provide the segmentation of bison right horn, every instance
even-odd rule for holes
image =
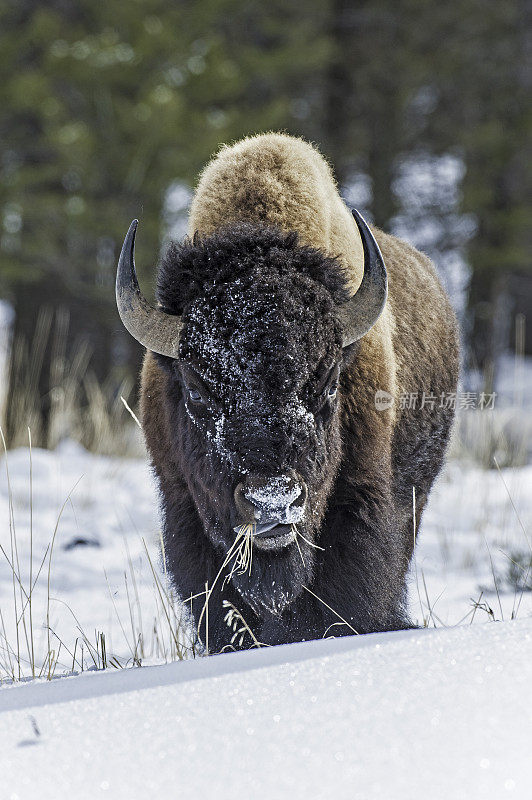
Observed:
[[[182,327],[181,317],[168,314],[151,306],[141,293],[136,274],[134,259],[134,251],[135,237],[138,220],[133,220],[125,237],[118,264],[116,283],[116,300],[118,309],[122,322],[131,335],[149,350],[171,358],[177,358],[178,354],[179,340]]]
[[[387,297],[387,273],[383,258],[378,245],[366,222],[357,210],[353,209],[352,213],[360,233],[364,255],[364,270],[361,284],[353,296],[341,306],[340,311],[343,327],[343,348],[363,337],[373,327],[383,310]]]

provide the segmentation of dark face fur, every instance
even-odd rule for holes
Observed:
[[[348,298],[340,266],[314,249],[299,247],[296,236],[242,223],[208,237],[171,246],[159,270],[158,301],[167,312],[184,315],[178,360],[157,356],[169,376],[168,401],[177,462],[183,471],[208,538],[222,555],[231,548],[240,526],[254,523],[252,570],[233,573],[231,580],[244,599],[258,614],[281,613],[313,577],[320,527],[340,457],[338,380],[342,359],[342,337],[335,307]]]

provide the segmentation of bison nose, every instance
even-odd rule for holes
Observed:
[[[292,470],[290,473],[266,478],[262,477],[248,478],[245,483],[239,483],[234,492],[236,506],[243,519],[249,520],[251,518],[261,526],[283,524],[290,524],[299,522],[303,517],[308,492],[305,482]]]

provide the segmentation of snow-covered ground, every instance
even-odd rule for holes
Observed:
[[[495,800],[530,797],[532,619],[513,622],[427,631],[415,631],[318,641],[167,665],[66,678],[46,684],[8,687],[0,691],[0,772],[4,797],[19,800],[111,797],[120,800],[187,798],[287,798],[295,800]]]
[[[407,799],[530,797],[529,759],[532,729],[530,693],[532,678],[532,592],[515,591],[508,579],[512,561],[527,563],[532,519],[532,467],[487,471],[452,461],[438,482],[425,515],[409,587],[413,618],[439,629],[322,641],[137,669],[92,672],[48,682],[34,681],[0,688],[0,797],[15,800],[109,797],[121,798],[214,796],[218,797]],[[18,676],[18,653],[24,675],[31,675],[31,637],[20,621],[17,634],[14,612],[29,625],[27,597],[31,548],[33,552],[33,583],[45,558],[32,595],[33,647],[38,675],[49,646],[55,654],[41,674],[59,674],[101,662],[100,632],[104,632],[108,665],[115,655],[121,664],[157,664],[173,658],[177,649],[168,625],[165,575],[159,571],[159,530],[156,493],[146,461],[93,456],[72,442],[65,442],[54,452],[33,449],[31,463],[28,448],[11,451],[0,463],[0,542],[6,553],[0,562],[0,659],[3,677]],[[7,559],[14,561],[24,589],[16,585]],[[45,628],[49,608],[50,642]]]
[[[420,621],[419,609],[423,606],[423,617],[436,625],[455,625],[461,622],[484,622],[493,616],[496,620],[506,620],[529,615],[532,610],[532,592],[515,589],[509,577],[513,573],[516,583],[532,585],[527,569],[532,556],[532,548],[529,533],[532,529],[532,466],[498,471],[463,467],[460,463],[450,462],[436,486],[424,516],[412,574],[410,597],[414,617]]]
[[[0,461],[0,542],[6,553],[0,564],[0,592],[4,625],[7,631],[0,657],[5,673],[10,671],[17,639],[14,608],[16,603],[19,618],[23,607],[29,616],[27,598],[32,562],[32,607],[35,661],[41,664],[48,649],[47,614],[52,628],[51,645],[56,652],[62,642],[57,672],[74,665],[73,650],[78,637],[77,661],[81,667],[81,645],[86,666],[93,663],[90,646],[95,646],[97,634],[104,632],[108,653],[122,656],[125,663],[132,660],[133,654],[163,658],[171,653],[165,638],[167,625],[162,631],[161,590],[165,599],[166,582],[159,572],[159,542],[156,493],[146,460],[129,460],[91,455],[69,440],[52,452],[34,448],[31,453],[27,447],[12,451]],[[24,674],[30,673],[29,654],[23,629],[19,624],[18,640],[24,657]],[[13,559],[25,593],[21,593],[18,581],[13,591]],[[164,585],[158,588],[154,581],[152,566]],[[154,641],[154,625],[161,641]],[[144,642],[138,643],[139,633],[144,635]]]
[[[34,449],[31,455],[26,447],[11,452],[0,460],[0,541],[5,553],[0,562],[0,586],[2,618],[0,661],[8,674],[14,650],[23,654],[23,672],[28,675],[29,657],[23,626],[19,625],[17,649],[14,606],[19,618],[23,607],[28,617],[27,593],[30,582],[30,554],[33,550],[32,583],[45,560],[32,594],[35,662],[48,650],[48,636],[44,624],[49,613],[52,646],[56,653],[62,641],[56,672],[72,667],[75,640],[84,646],[85,663],[92,663],[90,645],[82,640],[81,631],[93,646],[100,631],[105,635],[108,656],[115,655],[125,664],[135,655],[151,661],[171,656],[171,636],[167,618],[166,580],[159,570],[159,529],[156,491],[146,461],[90,455],[74,442],[65,442],[54,452]],[[420,623],[437,626],[526,616],[532,608],[532,592],[517,592],[508,579],[531,554],[528,531],[532,530],[532,466],[516,469],[484,470],[451,461],[434,489],[423,522],[410,583],[410,601],[413,617]],[[14,596],[11,548],[26,596],[16,583]]]
[[[0,459],[0,682],[0,800],[67,800],[100,797],[129,798],[261,798],[378,800],[494,800],[531,797],[530,752],[532,741],[532,574],[532,466],[488,471],[452,460],[435,488],[426,511],[410,577],[411,617],[431,630],[376,634],[194,659],[186,635],[186,616],[175,603],[160,564],[156,490],[145,461],[93,456],[68,440],[54,452],[20,449]],[[467,271],[461,250],[476,222],[457,213],[461,163],[447,156],[403,165],[397,186],[403,209],[394,222],[396,232],[436,257],[458,311],[463,307]],[[526,441],[522,453],[531,452],[532,359],[503,358],[497,380],[497,408],[513,412],[502,419],[508,438]],[[177,185],[168,194],[165,213],[168,228],[179,235],[190,193]],[[6,389],[5,370],[12,311],[0,300],[0,410]],[[480,389],[471,375],[466,388]],[[141,661],[143,668],[118,669]],[[448,236],[458,245],[449,252]]]

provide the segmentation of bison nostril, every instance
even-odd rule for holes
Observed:
[[[255,517],[255,507],[253,503],[248,500],[245,494],[245,487],[243,483],[239,483],[234,491],[234,498],[236,507],[241,521],[252,521]]]
[[[240,513],[244,512],[245,517],[262,522],[276,521],[286,524],[299,522],[303,518],[305,505],[307,497],[307,488],[303,480],[294,473],[266,478],[256,478],[248,479],[246,484],[239,484],[235,491],[235,501]]]

